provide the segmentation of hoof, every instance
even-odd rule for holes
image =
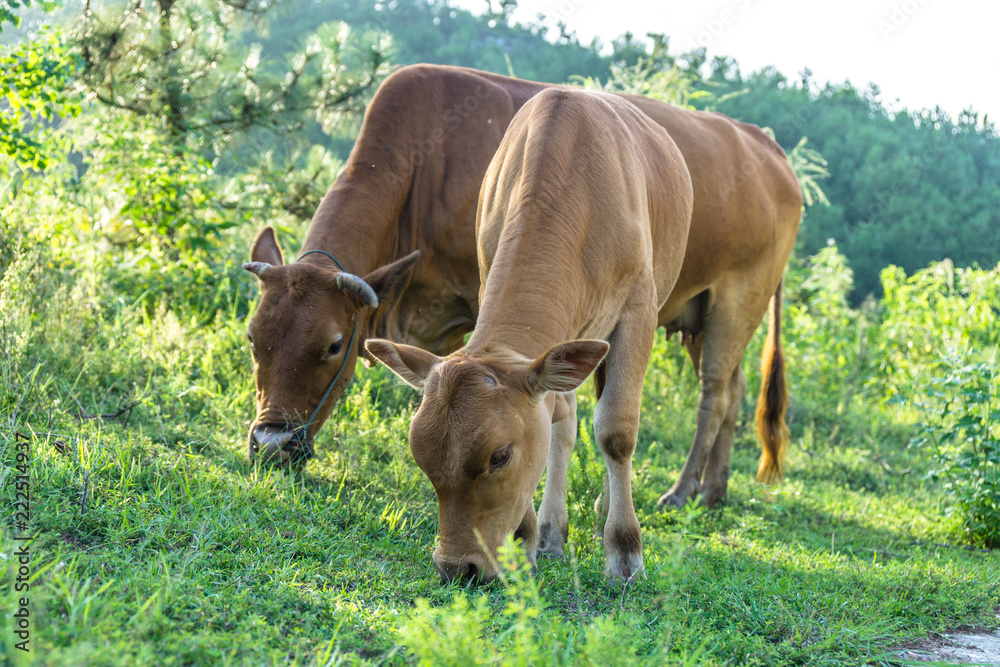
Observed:
[[[608,579],[620,585],[626,585],[637,579],[645,578],[645,572],[642,558],[641,554],[628,554],[609,559],[606,567],[605,574]]]
[[[688,483],[684,484],[679,480],[670,491],[660,497],[657,504],[662,508],[674,508],[679,509],[684,507],[690,499],[695,498],[698,494],[700,490],[700,485],[696,480]]]
[[[536,559],[561,559],[564,555],[564,549],[562,544],[558,545],[548,545],[540,542],[536,554]]]
[[[668,493],[660,497],[657,504],[661,509],[681,509],[687,504],[688,498],[681,495]]]
[[[700,500],[700,504],[705,507],[710,509],[716,506],[721,501],[725,499],[726,493],[713,490],[703,493]]]
[[[562,558],[564,555],[564,550],[568,535],[568,529],[562,530],[553,523],[547,523],[539,527],[539,533],[537,545],[537,556],[540,558]]]

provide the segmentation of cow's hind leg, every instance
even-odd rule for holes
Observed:
[[[637,440],[642,394],[641,389],[656,327],[656,313],[652,308],[640,308],[627,310],[609,340],[611,347],[606,361],[607,371],[606,381],[595,409],[594,420],[595,435],[607,468],[605,500],[607,504],[607,516],[603,536],[607,577],[628,581],[643,569],[641,533],[632,500],[631,483],[631,461]]]
[[[678,479],[671,489],[659,499],[660,505],[682,507],[702,491],[702,474],[710,462],[712,468],[706,480],[714,483],[713,495],[718,494],[721,472],[717,467],[724,462],[727,472],[729,453],[739,402],[733,399],[738,392],[731,388],[734,377],[739,385],[739,366],[746,347],[766,308],[766,301],[761,305],[753,299],[748,303],[739,289],[726,292],[721,290],[710,312],[706,315],[700,356],[699,371],[701,386],[697,412],[696,432],[689,454]],[[718,441],[718,453],[710,457]]]
[[[738,365],[729,383],[727,398],[728,406],[724,420],[710,452],[701,477],[701,503],[708,507],[712,507],[727,494],[730,468],[730,457],[738,415],[746,385],[746,376]]]
[[[745,390],[747,380],[739,364],[730,381],[726,401],[727,405],[725,418],[712,446],[701,475],[700,489],[702,505],[712,507],[727,494],[731,448],[740,406]],[[700,382],[703,339],[700,335],[685,344],[690,357],[693,369]]]
[[[566,490],[568,469],[577,434],[576,394],[573,392],[561,395],[556,399],[562,402],[569,415],[551,425],[551,443],[546,468],[546,481],[543,495],[538,514],[538,554],[558,557],[562,557],[568,534],[568,515],[566,503]]]

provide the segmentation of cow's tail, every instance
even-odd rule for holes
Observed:
[[[757,481],[769,484],[782,481],[784,458],[788,446],[789,430],[785,421],[785,415],[788,403],[787,387],[785,381],[785,370],[780,338],[781,329],[782,281],[778,285],[770,303],[767,335],[762,354],[761,367],[762,379],[756,414],[756,422],[759,436],[762,443],[762,453],[757,474]]]

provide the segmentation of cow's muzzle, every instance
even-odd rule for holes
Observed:
[[[303,429],[294,429],[285,424],[261,424],[252,428],[249,437],[248,457],[252,461],[258,457],[262,460],[286,464],[303,464],[314,455],[312,445]]]

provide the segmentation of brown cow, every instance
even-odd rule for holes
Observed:
[[[495,577],[495,552],[515,529],[534,561],[538,527],[532,500],[550,450],[551,424],[563,420],[548,392],[573,392],[604,359],[596,381],[598,400],[593,424],[610,480],[609,511],[604,531],[607,576],[627,580],[642,570],[641,537],[631,497],[631,460],[638,432],[643,379],[655,333],[658,311],[674,287],[683,262],[693,202],[691,181],[681,153],[664,129],[620,96],[578,90],[548,89],[533,97],[514,117],[483,181],[477,221],[481,294],[478,322],[467,346],[444,359],[414,347],[371,338],[366,348],[409,384],[425,392],[410,429],[410,449],[438,492],[441,538],[433,559],[444,580]]]
[[[369,105],[362,131],[345,168],[316,212],[302,251],[322,249],[334,254],[346,270],[363,275],[377,294],[377,309],[357,279],[336,281],[342,273],[329,257],[316,252],[286,266],[269,227],[257,237],[248,267],[261,277],[262,296],[248,329],[254,351],[258,410],[249,433],[250,456],[259,448],[284,456],[308,456],[312,440],[352,375],[361,341],[375,335],[414,345],[443,356],[459,348],[477,316],[479,283],[474,236],[475,209],[484,174],[515,111],[547,85],[461,68],[422,65],[403,68],[387,78]],[[739,366],[746,346],[775,294],[763,364],[765,381],[758,404],[758,427],[765,447],[758,476],[765,482],[781,475],[781,454],[785,445],[784,412],[785,394],[779,337],[781,275],[795,239],[801,210],[801,193],[780,147],[755,127],[716,114],[686,110],[640,96],[626,97],[668,132],[685,157],[694,187],[694,212],[681,276],[657,321],[671,333],[680,330],[702,384],[695,438],[681,477],[660,502],[680,506],[700,492],[706,506],[726,495],[732,437],[745,380]],[[565,501],[566,472],[576,433],[575,408],[554,426],[545,491],[539,513],[540,551],[561,554],[568,525]],[[358,339],[347,345],[356,322]]]

